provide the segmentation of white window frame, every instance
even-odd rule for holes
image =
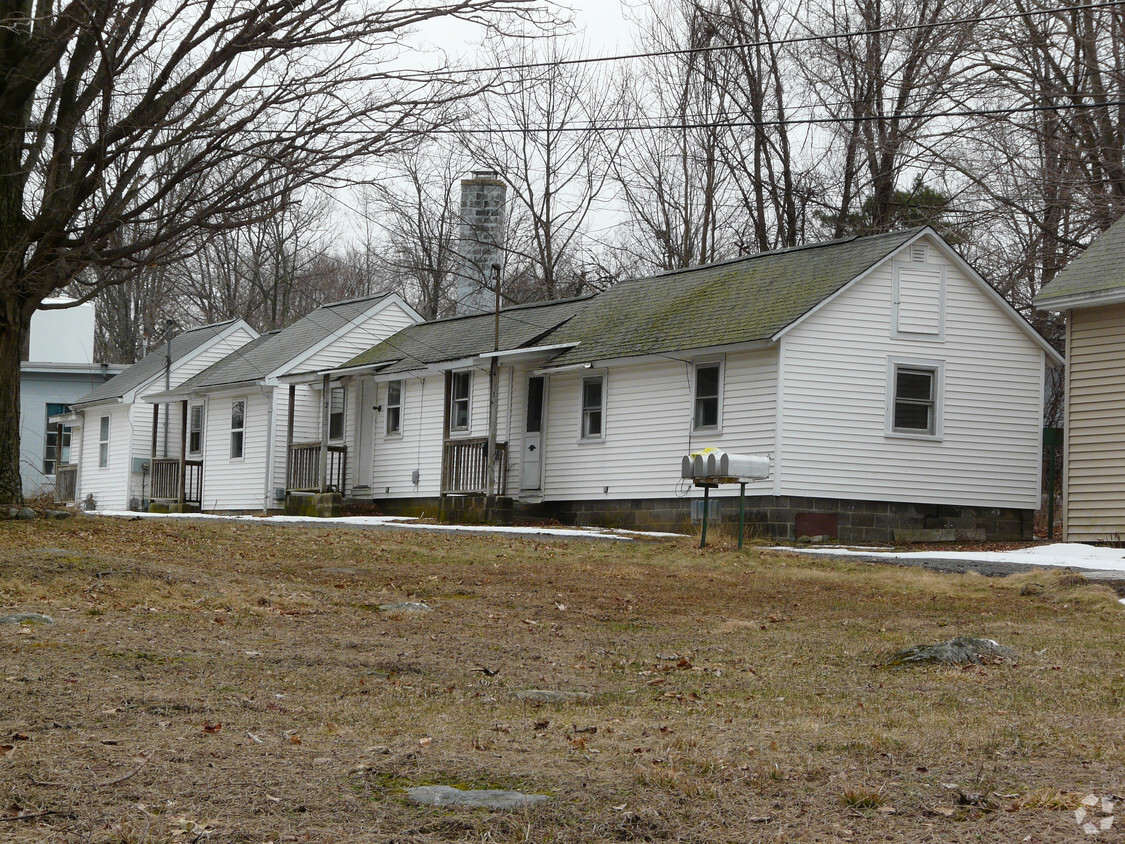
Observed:
[[[405,390],[405,379],[397,379],[386,382],[387,396],[385,403],[385,425],[384,429],[386,438],[402,438],[403,409]],[[397,402],[392,402],[392,385],[397,385],[398,393]],[[392,417],[396,422],[392,428]]]
[[[248,407],[248,401],[246,397],[231,399],[230,408],[231,408],[230,419],[229,456],[230,461],[241,461],[245,460],[246,422]],[[242,403],[242,425],[239,429],[234,427],[234,408],[238,403]],[[239,435],[239,455],[234,454],[235,434]]]
[[[206,424],[206,413],[204,403],[200,402],[189,403],[188,414],[187,454],[194,457],[202,456],[204,448],[204,435]],[[192,435],[196,432],[194,415],[197,410],[199,411],[199,417],[198,440],[199,447],[195,449],[192,448]]]
[[[472,420],[473,371],[469,370],[453,371],[450,378],[449,406],[448,410],[449,416],[449,434],[467,435],[471,430]],[[465,422],[464,426],[454,426],[456,416],[455,410],[456,404],[462,400],[466,403]],[[467,392],[465,398],[457,399],[456,388],[458,377],[464,377],[467,382]]]
[[[887,367],[886,412],[886,423],[885,435],[889,438],[900,438],[916,440],[942,441],[943,434],[944,361],[916,359],[912,358],[889,357]],[[897,394],[897,373],[902,370],[928,371],[932,373],[933,419],[933,431],[926,431],[894,427],[895,406]]]
[[[347,425],[346,423],[347,393],[345,386],[341,385],[329,386],[328,407],[328,428],[327,432],[328,442],[334,444],[343,442],[345,438]],[[334,435],[332,431],[334,417],[338,420],[339,432]],[[339,397],[339,411],[333,411],[333,404],[336,397]]]
[[[591,443],[604,442],[606,438],[607,414],[608,376],[603,370],[602,372],[589,372],[583,375],[579,382],[579,402],[578,439],[579,443]],[[594,408],[587,408],[585,401],[586,383],[593,381],[600,381],[601,387],[601,402],[598,411],[600,415],[600,430],[598,434],[592,435],[587,434],[587,411]]]
[[[725,382],[725,361],[722,357],[716,358],[712,357],[693,361],[692,386],[691,417],[692,431],[721,435],[723,426],[723,401]],[[698,418],[697,412],[699,376],[700,368],[718,367],[717,403],[716,424],[703,426],[697,424]]]
[[[109,464],[110,432],[111,424],[109,415],[100,416],[99,425],[99,435],[98,468],[107,468]]]

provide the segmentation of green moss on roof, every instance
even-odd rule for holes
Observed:
[[[921,230],[916,228],[895,233],[803,246],[621,283],[598,296],[593,307],[585,308],[550,337],[552,343],[580,342],[579,346],[561,354],[551,365],[562,365],[767,340],[915,237]]]
[[[1075,259],[1038,293],[1034,301],[1038,307],[1049,307],[1052,301],[1077,296],[1094,296],[1125,289],[1125,218],[1124,216],[1090,244],[1082,255]]]

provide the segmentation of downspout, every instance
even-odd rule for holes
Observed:
[[[267,400],[266,453],[265,482],[263,502],[263,515],[267,515],[271,498],[274,467],[274,456],[273,452],[274,432],[273,420],[274,414],[274,386],[267,387],[259,385],[260,392]]]

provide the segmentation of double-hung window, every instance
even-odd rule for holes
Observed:
[[[580,438],[584,440],[604,440],[605,392],[605,375],[583,377],[581,388],[581,415]]]
[[[696,364],[695,372],[693,408],[693,431],[716,431],[720,430],[721,411],[722,364],[716,361]]]
[[[230,443],[230,459],[243,459],[244,449],[245,419],[246,403],[245,398],[232,401],[231,412]]]
[[[387,382],[386,417],[386,425],[385,432],[387,436],[396,436],[401,435],[402,414],[402,394],[403,382],[399,380]]]
[[[940,365],[892,361],[890,368],[890,417],[888,427],[890,433],[930,437],[941,437],[941,403],[942,371]]]
[[[202,454],[203,431],[204,421],[204,406],[201,404],[194,404],[190,406],[189,415],[188,440],[188,453],[194,456],[198,456]]]
[[[453,432],[461,432],[468,431],[470,427],[470,402],[472,373],[467,371],[452,373],[451,381],[449,419],[449,429]]]
[[[328,435],[329,441],[339,441],[343,439],[345,428],[345,389],[342,385],[330,388],[329,399]]]
[[[47,422],[46,429],[43,471],[45,475],[55,475],[57,465],[69,463],[71,439],[71,428],[65,426],[61,428],[61,433],[58,426],[49,422],[50,418],[67,413],[67,406],[63,404],[47,403],[46,408],[46,416]]]
[[[109,449],[110,421],[110,416],[100,416],[99,435],[99,450],[98,467],[103,468],[108,467]]]

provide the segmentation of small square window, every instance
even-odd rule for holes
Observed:
[[[583,378],[582,383],[581,438],[585,440],[598,440],[604,438],[604,409],[605,399],[604,376],[592,376]]]
[[[894,432],[935,435],[936,431],[936,369],[900,365],[895,367],[894,378],[893,415],[892,429]]]

